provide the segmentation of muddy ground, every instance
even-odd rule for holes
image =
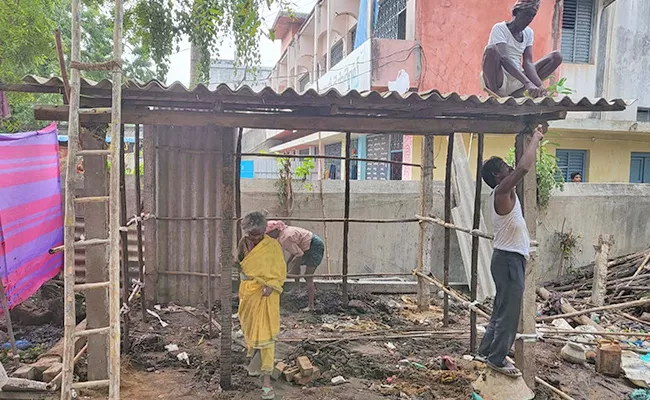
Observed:
[[[281,340],[277,346],[276,358],[290,361],[301,355],[307,355],[323,372],[321,378],[308,387],[298,387],[283,381],[275,382],[277,398],[289,400],[306,399],[326,400],[341,399],[469,399],[472,392],[471,383],[485,371],[483,364],[462,358],[469,350],[468,313],[456,307],[452,309],[450,327],[442,326],[442,308],[434,303],[427,312],[417,313],[412,299],[408,296],[379,296],[352,293],[350,307],[343,307],[338,292],[318,292],[316,311],[307,313],[298,311],[307,305],[304,294],[293,292],[282,296],[282,325]],[[232,391],[222,391],[219,382],[219,337],[210,338],[206,309],[171,305],[162,305],[156,311],[168,325],[164,327],[154,317],[142,322],[140,309],[132,309],[131,351],[122,358],[122,398],[143,400],[166,399],[231,399],[244,400],[260,398],[260,379],[248,376],[245,367],[248,363],[243,346],[233,344]],[[593,365],[579,366],[565,362],[559,356],[562,344],[538,343],[535,353],[539,376],[578,400],[622,399],[634,389],[624,380],[608,378],[596,373]],[[55,342],[62,332],[61,328],[53,325],[28,326],[18,321],[17,334],[40,342],[43,349]],[[432,330],[453,332],[439,337],[402,338],[385,336],[400,334],[411,335]],[[440,369],[442,356],[451,356],[459,369],[452,371]],[[341,375],[350,382],[340,386],[331,386],[331,378]],[[80,398],[95,399],[104,398],[101,393],[84,392]],[[545,389],[538,389],[537,399],[554,399]],[[87,367],[83,359],[76,368],[83,379]],[[164,346],[175,343],[179,349],[169,352]],[[187,353],[188,361],[179,360],[178,353]],[[243,339],[236,332],[233,336],[241,343]],[[238,320],[233,317],[233,324],[238,330]],[[338,342],[326,341],[330,338],[338,338]],[[352,337],[358,340],[340,340]],[[217,322],[221,317],[215,312]],[[232,302],[235,310],[237,299]]]

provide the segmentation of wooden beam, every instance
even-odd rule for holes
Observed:
[[[537,270],[535,253],[531,253],[525,269],[525,283],[518,332],[522,334],[534,334],[536,329],[535,320],[537,311],[536,306],[536,281]],[[537,188],[535,163],[524,178],[517,186],[517,194],[519,198],[531,241],[536,238],[537,214]],[[517,366],[522,370],[523,377],[529,387],[534,390],[535,386],[536,364],[533,354],[535,343],[519,339],[515,343],[515,358]],[[531,139],[532,130],[535,127],[531,125],[516,136],[515,146],[516,160],[519,161]]]
[[[120,130],[121,131],[119,143],[119,164],[120,168],[119,173],[119,187],[120,205],[119,210],[120,226],[125,227],[127,223],[127,217],[125,163],[125,148],[124,125],[121,125]],[[128,230],[120,230],[121,259],[122,277],[122,288],[121,286],[122,295],[121,304],[128,304],[130,283],[128,273]],[[123,343],[125,353],[128,353],[130,348],[130,340],[129,336],[130,326],[130,317],[128,313],[123,313]],[[117,163],[112,163],[114,169]]]
[[[135,130],[135,141],[134,150],[135,156],[134,160],[135,180],[135,213],[139,219],[142,214],[141,192],[140,173],[140,125],[136,123]],[[144,259],[143,248],[143,232],[142,228],[143,224],[143,220],[137,220],[136,223],[138,259],[139,281],[144,285],[145,281]],[[142,286],[140,295],[141,299],[141,303],[142,321],[146,321],[147,312],[146,311],[146,287]]]
[[[483,160],[484,140],[484,134],[479,132],[478,138],[477,161],[475,183],[475,193],[473,219],[473,230],[477,230],[480,228],[481,212],[481,195],[482,181],[481,172]],[[473,235],[472,239],[471,258],[471,271],[470,300],[473,302],[477,300],[478,272],[479,244],[479,237]],[[477,324],[476,312],[470,311],[470,352],[475,353],[476,349],[477,335],[476,322]]]
[[[420,210],[423,215],[430,215],[433,211],[433,180],[434,140],[433,136],[424,136],[421,154],[422,164],[422,170],[420,186]],[[419,261],[418,270],[425,275],[431,274],[432,260],[433,235],[434,231],[432,224],[423,223],[419,223]],[[430,301],[430,286],[428,282],[420,277],[418,277],[417,294],[417,306],[419,311],[424,311],[429,309]]]
[[[353,127],[357,133],[390,133],[428,135],[447,135],[451,132],[481,132],[497,134],[513,134],[523,130],[530,119],[522,118],[513,119],[505,117],[501,120],[492,120],[449,118],[409,119],[373,117],[327,116],[318,117],[293,115],[289,113],[281,114],[268,114],[203,112],[189,111],[128,109],[124,108],[122,115],[123,123],[155,125],[188,126],[197,126],[214,125],[233,128],[282,129],[326,131],[345,131]],[[45,120],[62,121],[67,119],[68,107],[64,105],[53,106],[35,105],[34,110],[35,120]],[[109,122],[110,115],[84,115],[80,116],[82,122]],[[543,115],[536,118],[544,118]]]
[[[350,200],[350,163],[351,141],[351,132],[347,130],[345,141],[345,181],[344,204],[343,240],[342,281],[342,294],[343,304],[347,305],[349,300],[348,293],[348,283],[347,279],[349,258],[348,260],[349,232]]]
[[[156,127],[152,126],[143,126],[143,132],[144,180],[143,207],[142,211],[146,214],[155,215],[157,211],[156,190],[157,169],[158,155],[156,151],[156,143],[159,137],[156,133]],[[157,292],[158,269],[157,248],[157,220],[153,218],[146,218],[143,222],[143,227],[147,234],[144,237],[145,244],[144,248],[145,252],[145,282],[146,295],[145,300],[148,305],[156,304],[158,299]]]

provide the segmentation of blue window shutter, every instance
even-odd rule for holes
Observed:
[[[589,63],[591,58],[592,40],[592,30],[595,0],[564,0],[562,24],[561,51],[565,62],[572,63]]]
[[[556,157],[557,163],[566,182],[570,182],[570,177],[572,173],[577,172],[581,175],[583,182],[586,181],[586,176],[585,172],[586,168],[586,150],[578,150],[556,149]]]
[[[630,183],[650,183],[650,153],[631,153],[630,176]]]

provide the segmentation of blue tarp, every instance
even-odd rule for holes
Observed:
[[[368,39],[367,30],[367,24],[368,20],[367,15],[367,8],[368,1],[373,1],[373,28],[376,21],[379,8],[378,0],[361,0],[359,7],[359,14],[354,45],[354,49],[358,48],[362,44]]]
[[[252,160],[241,160],[240,169],[240,177],[244,179],[253,179],[254,177],[254,161]]]

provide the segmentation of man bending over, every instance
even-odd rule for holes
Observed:
[[[543,97],[548,95],[543,83],[560,65],[562,61],[562,56],[558,51],[554,51],[544,57],[536,63],[533,62],[532,49],[534,38],[534,32],[529,26],[535,17],[540,7],[540,0],[518,0],[512,9],[512,20],[508,22],[498,22],[492,29],[487,46],[484,52],[481,77],[483,87],[501,97],[522,97],[526,90],[531,97]]]
[[[534,165],[538,145],[543,138],[542,126],[538,126],[535,130],[530,142],[515,169],[511,167],[500,157],[492,157],[483,166],[481,173],[484,180],[493,190],[489,197],[489,212],[492,222],[494,237],[493,244],[494,248],[491,264],[491,273],[496,286],[496,293],[492,315],[476,357],[480,361],[486,361],[489,367],[512,378],[521,376],[521,372],[505,359],[516,337],[524,289],[526,262],[529,256],[530,239],[520,203],[515,191],[516,185]]]

